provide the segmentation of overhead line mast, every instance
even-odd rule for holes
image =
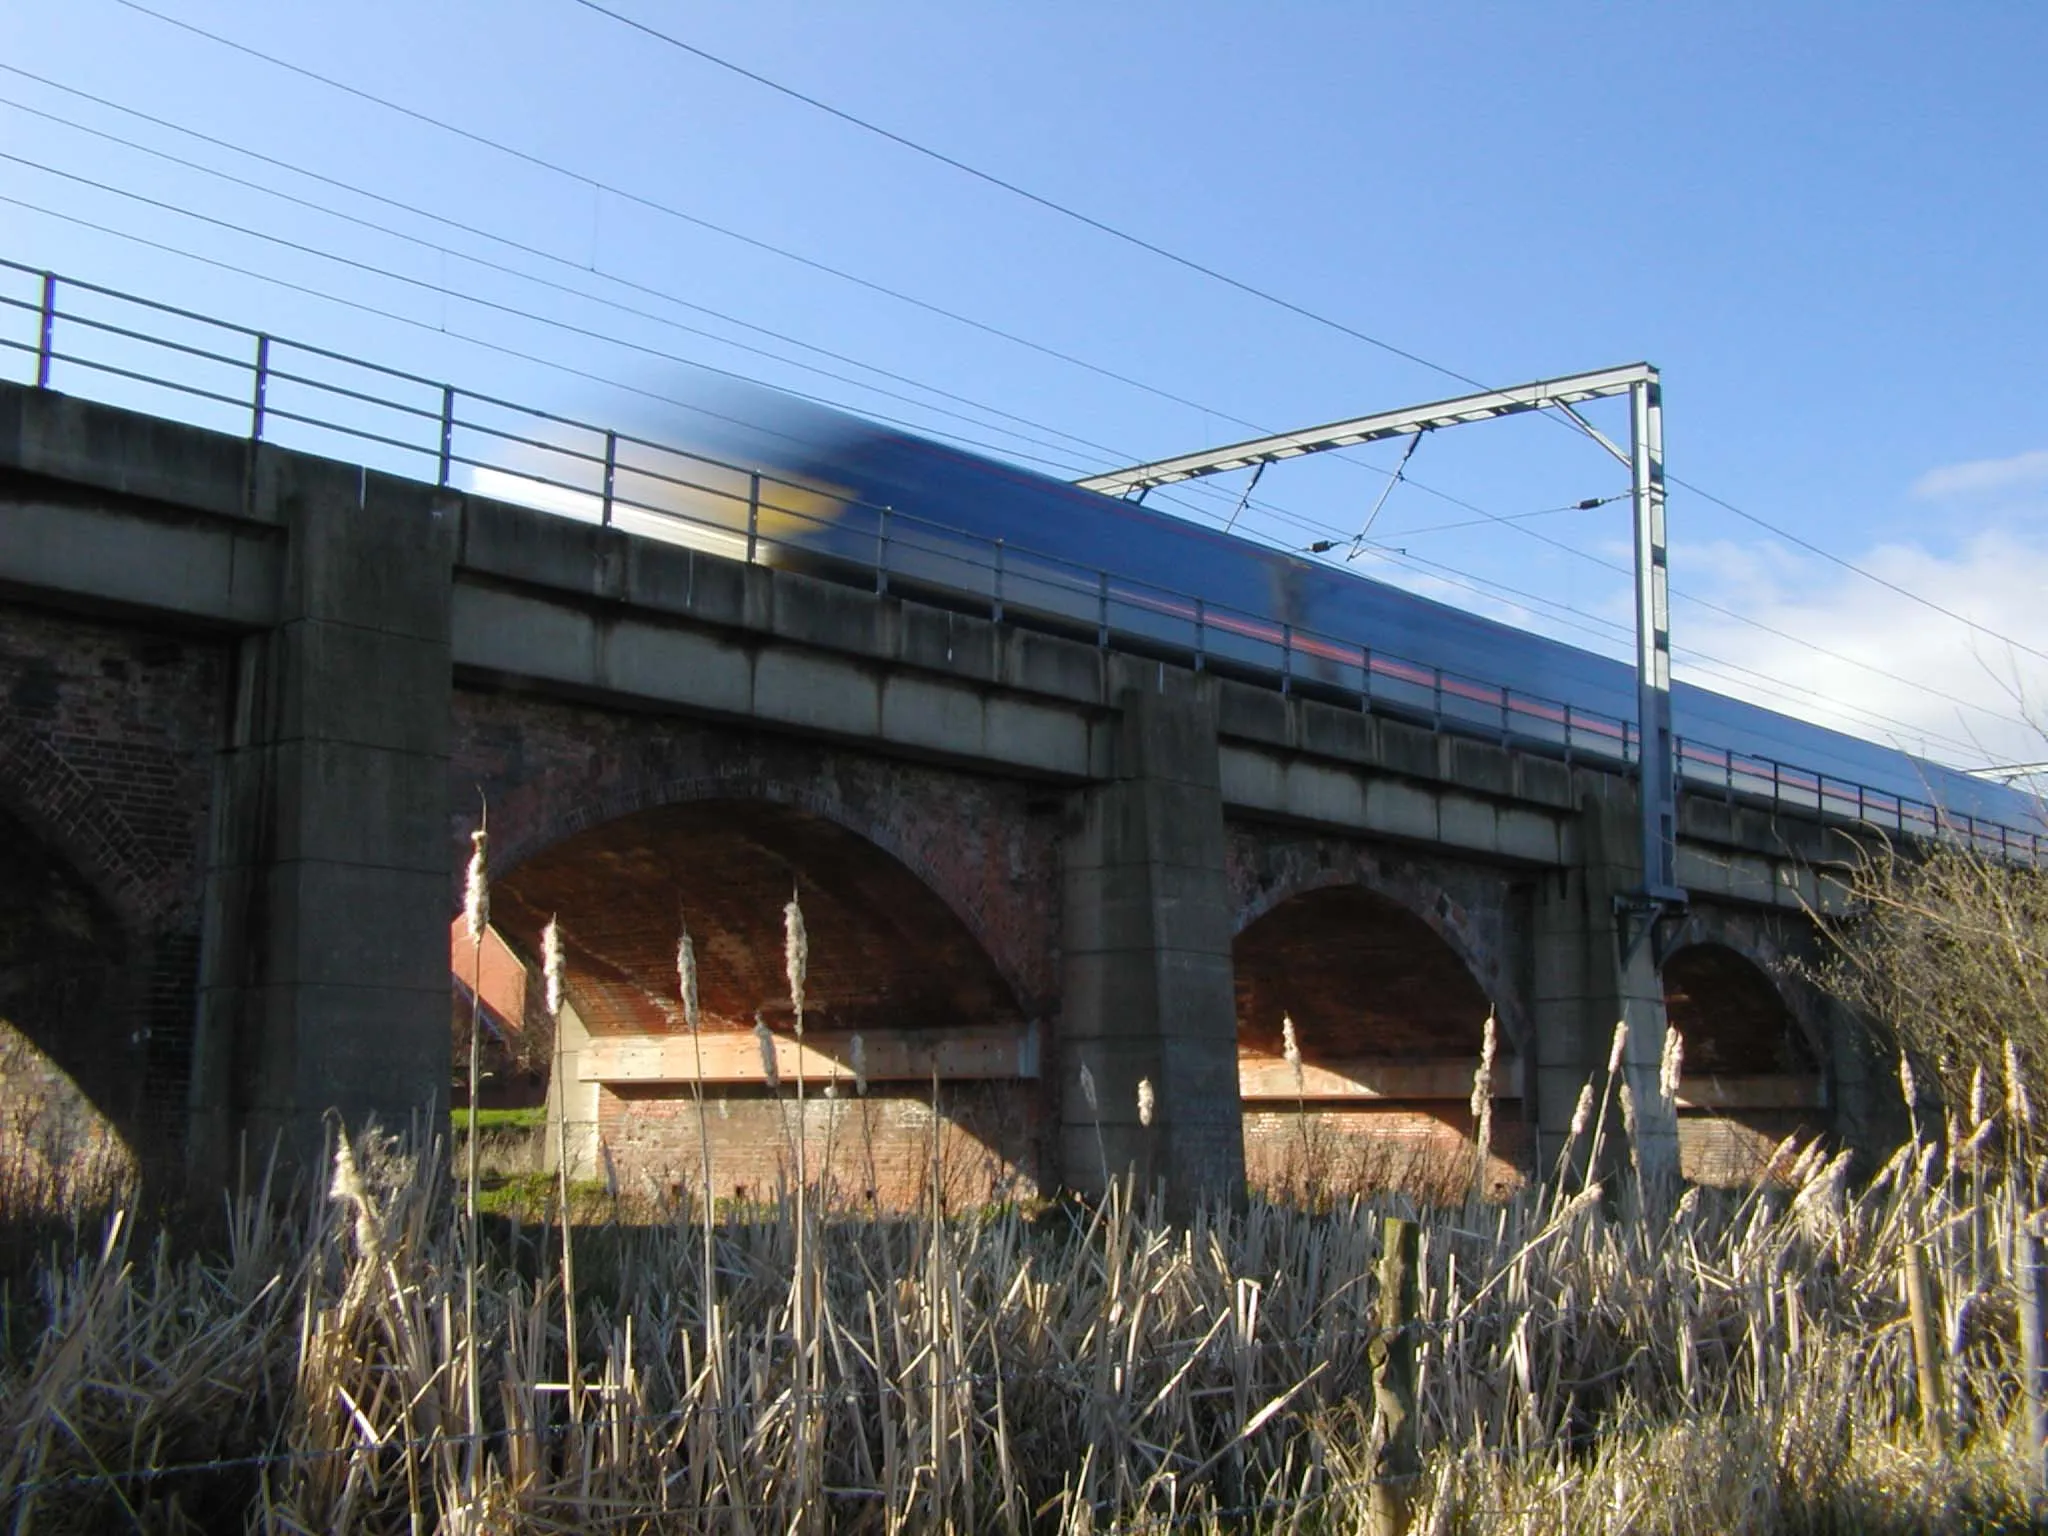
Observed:
[[[1638,363],[1431,402],[1292,432],[1271,435],[1079,479],[1077,486],[1117,497],[1141,496],[1151,488],[1252,466],[1258,472],[1271,462],[1464,424],[1554,408],[1630,470],[1635,552],[1636,654],[1643,888],[1631,900],[1629,944],[1650,932],[1659,915],[1686,902],[1675,868],[1675,771],[1671,709],[1670,620],[1660,377],[1653,365]],[[1623,395],[1630,399],[1630,443],[1626,452],[1586,422],[1573,407],[1590,400]]]

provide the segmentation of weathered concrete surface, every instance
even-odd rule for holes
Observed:
[[[238,1132],[259,1155],[278,1139],[294,1164],[317,1155],[322,1114],[332,1109],[353,1126],[374,1115],[389,1124],[444,1114],[447,1094],[446,789],[451,672],[447,625],[455,525],[452,504],[407,485],[294,456],[264,454],[258,464],[255,504],[274,509],[286,540],[277,625],[240,642],[233,719],[219,761],[220,788],[208,887],[190,1152],[195,1183],[216,1183],[232,1165]]]
[[[1609,1136],[1600,1168],[1585,1167],[1583,1146],[1567,1146],[1580,1094],[1586,1084],[1604,1085],[1616,1034],[1622,1037],[1621,1077],[1631,1093],[1637,1129],[1636,1144],[1646,1174],[1675,1177],[1679,1167],[1676,1123],[1660,1092],[1659,1075],[1667,1018],[1652,939],[1625,945],[1616,923],[1616,899],[1640,887],[1642,876],[1631,805],[1615,796],[1587,795],[1581,815],[1582,861],[1539,880],[1532,913],[1534,968],[1533,996],[1538,1153],[1542,1167],[1554,1167],[1566,1154],[1590,1176],[1604,1177],[1627,1156],[1627,1139],[1618,1133]]]
[[[1237,1044],[1223,810],[1217,776],[1214,719],[1198,696],[1134,690],[1121,697],[1115,780],[1075,796],[1064,858],[1064,1005],[1061,1016],[1062,1175],[1069,1184],[1093,1190],[1134,1171],[1142,1189],[1163,1181],[1176,1205],[1207,1198],[1241,1199],[1245,1156],[1237,1109]]]

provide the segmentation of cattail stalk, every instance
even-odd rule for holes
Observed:
[[[1480,1059],[1474,1077],[1470,1106],[1475,1128],[1475,1156],[1470,1195],[1475,1201],[1483,1196],[1486,1169],[1490,1153],[1493,1104],[1493,1076],[1497,1051],[1497,1020],[1490,1011],[1483,1027]]]
[[[1295,1026],[1290,1014],[1282,1013],[1282,1055],[1292,1072],[1297,1096],[1297,1128],[1301,1151],[1303,1185],[1305,1192],[1313,1181],[1310,1137],[1306,1112],[1305,1067]]]
[[[1105,1195],[1113,1189],[1113,1180],[1101,1126],[1100,1109],[1095,1078],[1085,1060],[1079,1067],[1079,1087],[1090,1114],[1103,1173]]]
[[[797,890],[785,907],[785,962],[797,1044],[796,1115],[796,1224],[793,1261],[792,1323],[798,1379],[795,1484],[800,1508],[808,1514],[813,1510],[814,1408],[822,1381],[822,1360],[812,1348],[811,1331],[813,1245],[809,1228],[805,1035],[805,1006],[809,951],[808,936]]]
[[[580,1425],[582,1404],[572,1217],[566,1135],[568,1102],[561,1020],[565,986],[563,946],[557,918],[551,917],[542,935],[545,1008],[554,1033],[558,1195],[559,1203],[567,1395],[571,1423]]]
[[[464,1476],[471,1499],[479,1496],[482,1461],[482,1428],[480,1366],[477,1330],[477,1276],[480,1263],[478,1104],[480,1089],[480,1041],[482,1022],[482,949],[489,922],[487,806],[477,829],[471,833],[472,850],[465,881],[464,923],[472,943],[472,1011],[468,1045],[466,1132],[464,1308],[464,1366],[467,1439]]]

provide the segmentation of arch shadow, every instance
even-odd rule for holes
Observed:
[[[1321,1191],[1393,1185],[1426,1195],[1462,1192],[1473,1179],[1476,1149],[1471,1099],[1490,1004],[1469,963],[1437,927],[1392,898],[1357,884],[1328,884],[1301,891],[1271,905],[1239,931],[1234,947],[1247,1165],[1255,1182],[1283,1190]],[[1490,1188],[1515,1181],[1527,1138],[1522,1121],[1520,1072],[1507,1057],[1513,1045],[1500,1037],[1485,1181]],[[1301,1060],[1299,1073],[1285,1058],[1284,1020],[1291,1020]]]
[[[1825,1064],[1782,988],[1766,968],[1732,945],[1710,940],[1685,945],[1664,960],[1663,975],[1667,1018],[1684,1043],[1679,1109],[1681,1172],[1696,1183],[1747,1184],[1768,1172],[1773,1151],[1790,1135],[1824,1135],[1832,1130]]]
[[[624,813],[531,851],[493,882],[492,924],[530,966],[539,958],[544,925],[558,918],[566,963],[565,1062],[554,1102],[567,1123],[587,1125],[586,1153],[621,1178],[695,1191],[703,1144],[710,1142],[717,1194],[749,1199],[794,1180],[799,1146],[809,1175],[823,1170],[844,1192],[888,1206],[924,1197],[934,1176],[954,1202],[985,1200],[1036,1186],[1041,1174],[1044,1100],[1025,1042],[1035,1040],[1011,987],[972,930],[929,883],[886,850],[837,821],[775,799],[699,798]],[[795,892],[807,935],[804,1044],[795,1041],[783,912]],[[678,986],[678,942],[685,922],[693,940],[702,1034],[688,1032]],[[755,1020],[770,1034],[780,1083],[766,1081]],[[792,1086],[800,1074],[808,1091],[799,1112]],[[932,1114],[932,1070],[939,1072],[938,1116]]]
[[[59,851],[31,832],[7,807],[0,807],[0,1029],[0,1184],[11,1207],[60,1208],[76,1196],[96,1197],[136,1173],[144,1141],[142,1085],[133,1041],[137,983],[134,962],[139,947],[112,902]]]

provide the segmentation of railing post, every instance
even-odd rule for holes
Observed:
[[[1197,597],[1195,604],[1195,641],[1193,663],[1193,669],[1198,673],[1205,670],[1205,601]]]
[[[1504,746],[1512,740],[1512,714],[1510,689],[1503,684],[1500,690],[1501,702],[1501,735]]]
[[[998,538],[995,543],[991,622],[1001,623],[1004,616],[1003,588],[1005,569],[1005,540]]]
[[[875,592],[879,595],[886,595],[888,589],[889,507],[881,508],[878,523]]]
[[[758,471],[750,472],[746,543],[746,560],[749,565],[757,563],[758,534],[761,484],[761,476]]]
[[[454,426],[454,406],[455,392],[452,385],[444,385],[442,392],[442,408],[440,424],[440,440],[438,466],[438,486],[445,488],[450,484],[452,465],[452,437]]]
[[[1107,649],[1109,641],[1110,584],[1108,573],[1104,571],[1098,571],[1098,648]]]
[[[1563,705],[1564,760],[1568,766],[1572,762],[1574,729],[1572,706],[1568,702]]]
[[[255,377],[252,406],[252,422],[250,436],[253,441],[262,441],[266,407],[269,357],[271,340],[269,334],[259,334],[255,367]]]
[[[602,503],[602,522],[605,527],[612,527],[617,456],[617,434],[615,430],[607,430],[605,437],[605,452],[603,468]]]
[[[1370,712],[1371,698],[1371,680],[1372,674],[1371,653],[1369,648],[1361,648],[1361,712]]]
[[[1432,692],[1433,728],[1441,732],[1443,724],[1443,676],[1441,668],[1432,668],[1433,687]]]
[[[1292,669],[1292,651],[1293,629],[1291,623],[1282,622],[1282,660],[1281,691],[1284,697],[1291,694]]]
[[[56,297],[57,277],[54,272],[45,270],[42,277],[39,337],[37,357],[37,389],[49,389],[54,349],[53,343],[56,314]]]

